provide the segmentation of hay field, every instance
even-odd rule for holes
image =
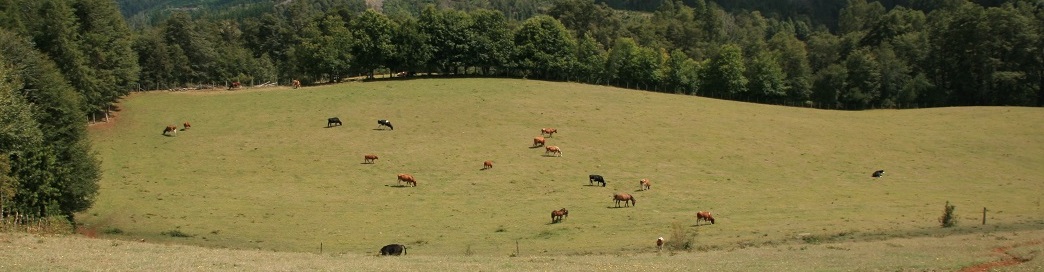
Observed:
[[[672,226],[694,235],[694,245],[701,251],[728,251],[748,248],[1044,229],[1044,212],[1039,205],[1044,183],[1044,115],[1042,108],[982,107],[846,112],[771,106],[577,84],[507,79],[420,79],[401,81],[361,82],[296,89],[280,88],[228,91],[134,94],[123,102],[116,122],[90,129],[104,172],[97,204],[77,218],[106,238],[222,248],[338,254],[371,254],[387,243],[407,244],[411,255],[444,256],[573,255],[626,254],[652,251],[656,237],[672,238]],[[563,157],[545,157],[543,149],[529,147],[544,126],[560,130],[547,143],[563,147]],[[940,229],[937,221],[947,200],[957,206],[958,228]],[[628,192],[638,199],[635,207],[615,208],[610,196],[615,192]],[[194,128],[171,137],[159,135],[164,125],[191,122]],[[719,221],[715,225],[695,226],[695,211],[711,210]],[[397,187],[395,174],[411,173],[418,179],[419,187]],[[550,210],[567,207],[571,214],[561,224],[550,224]],[[587,174],[603,174],[608,187],[588,186]],[[393,120],[396,130],[377,130],[376,119]],[[339,116],[345,125],[325,129],[327,117]],[[650,178],[653,189],[639,192],[638,179]],[[367,152],[380,155],[376,164],[361,164]],[[868,176],[876,169],[886,169],[886,176],[877,180]],[[496,162],[492,170],[480,170],[485,159]],[[980,226],[983,206],[988,209],[987,225]]]

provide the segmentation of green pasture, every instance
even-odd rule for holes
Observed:
[[[388,243],[407,244],[410,255],[469,256],[626,254],[652,251],[657,236],[677,242],[672,226],[694,235],[695,249],[709,251],[973,233],[1044,229],[1041,201],[1044,183],[1044,108],[976,107],[845,112],[753,104],[578,84],[508,79],[417,79],[400,81],[357,82],[297,89],[278,88],[225,91],[138,93],[123,100],[116,121],[91,128],[93,146],[102,162],[101,190],[94,208],[76,217],[88,227],[109,238],[239,249],[356,254],[371,254]],[[543,149],[529,147],[544,126],[559,130],[547,143],[562,147],[562,157],[545,157]],[[956,228],[940,229],[938,219],[947,200],[955,205],[959,221]],[[610,196],[616,192],[630,193],[638,200],[635,207],[615,208]],[[193,127],[172,137],[160,135],[165,125],[191,122]],[[713,211],[718,224],[695,226],[695,211]],[[398,173],[414,174],[419,187],[399,187],[395,180]],[[562,223],[550,224],[550,211],[565,207],[571,212]],[[603,174],[609,186],[588,186],[588,174]],[[377,130],[376,119],[391,119],[396,130]],[[326,118],[338,116],[345,125],[326,129]],[[639,192],[638,179],[650,178],[653,189]],[[379,154],[376,164],[362,164],[364,153]],[[869,174],[878,169],[886,170],[885,178],[873,179]],[[481,170],[484,160],[494,160],[494,169]],[[980,225],[983,207],[987,208],[987,226]]]

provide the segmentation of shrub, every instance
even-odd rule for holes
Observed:
[[[671,232],[668,240],[666,241],[665,246],[670,250],[691,250],[695,248],[695,243],[696,231],[690,232],[687,227],[683,224],[679,222],[674,222],[671,226]]]
[[[947,200],[945,206],[943,215],[939,219],[939,223],[940,221],[942,227],[946,228],[955,226],[956,223],[955,206],[950,204]]]
[[[192,235],[190,235],[175,229],[176,230],[173,230],[161,232],[161,234],[166,235],[172,237],[176,237],[185,238],[192,237]]]

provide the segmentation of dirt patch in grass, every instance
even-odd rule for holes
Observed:
[[[961,269],[960,272],[983,272],[990,271],[994,268],[1017,265],[1029,261],[1029,259],[1011,254],[1008,251],[1016,248],[1041,244],[1044,240],[1037,240],[1008,246],[995,248],[992,252],[1002,254],[1005,256],[1001,260],[979,264]]]

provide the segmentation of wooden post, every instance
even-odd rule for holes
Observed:
[[[985,225],[986,223],[986,214],[987,210],[985,206],[983,209],[982,225]]]
[[[516,239],[516,254],[514,255],[519,256],[520,256],[520,251],[519,240]]]

